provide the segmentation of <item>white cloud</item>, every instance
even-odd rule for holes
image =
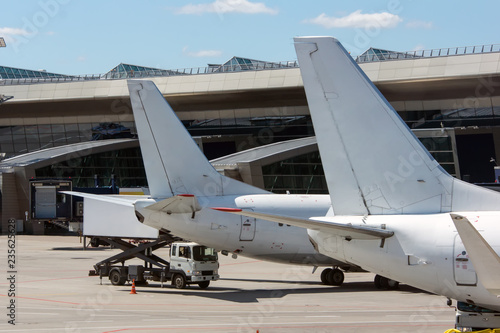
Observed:
[[[192,57],[218,57],[222,55],[222,51],[218,50],[203,50],[194,52],[192,51],[188,51],[188,47],[185,47],[184,46],[183,51],[187,56]]]
[[[414,20],[413,21],[409,21],[405,26],[408,28],[415,28],[420,29],[418,28],[426,29],[430,29],[433,27],[433,23],[431,22]]]
[[[26,36],[30,35],[30,33],[24,29],[16,28],[4,27],[0,27],[0,37],[4,37],[6,41],[14,41],[16,40],[16,36]]]
[[[218,57],[222,55],[222,52],[218,50],[200,50],[202,51],[194,52],[188,52],[188,55],[192,57]]]
[[[325,28],[371,28],[375,27],[382,28],[394,28],[403,20],[397,15],[385,12],[370,14],[363,14],[360,9],[344,17],[330,17],[322,12],[318,17],[303,21],[309,23],[311,23],[323,26]]]
[[[215,0],[214,2],[206,4],[196,4],[198,5],[189,4],[180,8],[175,12],[178,14],[193,14],[200,15],[204,13],[215,13],[219,14],[232,13],[259,14],[259,13],[270,14],[276,14],[279,12],[277,10],[269,8],[263,3],[257,3],[246,0]]]
[[[2,27],[4,28],[0,28],[0,34],[5,35],[22,35],[24,36],[29,35],[29,32],[23,29],[18,28]]]

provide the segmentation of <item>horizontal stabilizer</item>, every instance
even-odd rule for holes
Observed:
[[[158,202],[144,208],[150,210],[166,212],[168,214],[174,214],[191,213],[196,212],[201,210],[201,207],[198,202],[196,196],[187,194],[181,194]]]
[[[466,217],[455,214],[450,214],[470,258],[480,281],[489,292],[495,295],[500,295],[500,257],[492,248]]]
[[[86,198],[117,204],[133,207],[135,202],[138,198],[134,196],[128,197],[129,196],[107,195],[101,195],[86,193],[71,191],[63,191],[59,192],[62,193],[76,196]]]
[[[343,237],[349,239],[381,239],[390,237],[394,235],[393,231],[361,226],[356,226],[349,224],[330,222],[318,220],[322,218],[313,218],[309,220],[297,218],[260,213],[231,208],[212,208],[212,209],[244,216],[256,218],[273,222],[287,224],[312,230],[315,230]]]

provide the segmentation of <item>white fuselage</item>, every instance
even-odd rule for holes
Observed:
[[[344,216],[313,218],[318,220],[384,228],[394,232],[394,236],[381,240],[349,240],[329,234],[311,230],[307,232],[318,246],[319,252],[336,259],[357,265],[364,269],[388,278],[408,284],[424,290],[466,302],[470,302],[491,309],[500,310],[500,299],[486,290],[478,279],[449,213],[442,214],[366,216]],[[464,212],[456,214],[464,216],[470,221],[492,247],[496,253],[500,253],[500,231],[500,212]]]
[[[227,207],[253,209],[270,213],[307,218],[312,215],[326,215],[330,207],[330,199],[328,195],[289,195],[266,194],[262,195],[228,196],[197,197],[198,201],[203,208],[194,214],[172,214],[144,209],[155,200],[141,200],[136,203],[136,209],[144,218],[144,223],[157,229],[166,229],[176,236],[196,242],[216,249],[220,251],[224,250],[249,257],[278,262],[308,265],[331,266],[340,264],[336,260],[318,253],[311,244],[306,229],[292,226],[215,211],[211,207]]]

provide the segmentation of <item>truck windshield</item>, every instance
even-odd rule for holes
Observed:
[[[465,312],[471,312],[490,313],[496,313],[496,311],[484,308],[474,305],[459,301],[458,303],[457,301],[457,306],[458,310]]]
[[[217,259],[217,255],[216,251],[212,248],[209,248],[204,246],[194,246],[193,249],[193,259],[196,261],[216,261]]]

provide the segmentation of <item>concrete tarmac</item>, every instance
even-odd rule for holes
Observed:
[[[78,237],[70,236],[21,236],[16,237],[14,270],[9,269],[7,236],[0,236],[0,264],[5,276],[0,282],[0,332],[261,332],[423,332],[427,333],[442,332],[454,326],[454,309],[446,306],[446,298],[429,294],[405,285],[396,291],[382,291],[374,287],[372,273],[348,273],[342,287],[323,286],[320,281],[321,268],[311,275],[312,268],[272,263],[243,257],[236,259],[220,255],[220,280],[212,283],[208,289],[202,291],[196,284],[180,291],[167,283],[162,289],[158,282],[152,282],[147,286],[136,286],[137,294],[130,294],[131,285],[114,286],[104,277],[101,286],[99,277],[89,277],[88,272],[94,264],[121,251],[106,247],[83,249]],[[168,259],[168,249],[159,249],[154,253]],[[15,325],[9,323],[13,315]],[[12,301],[15,307],[12,314]]]

